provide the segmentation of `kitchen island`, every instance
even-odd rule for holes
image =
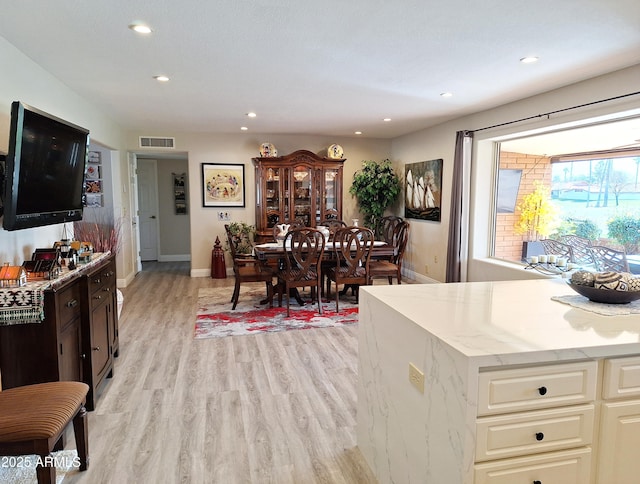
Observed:
[[[362,287],[360,294],[358,409],[357,439],[359,448],[380,483],[458,484],[530,484],[534,482],[571,484],[636,482],[640,473],[640,459],[636,454],[640,444],[640,314],[605,316],[554,301],[553,296],[576,294],[561,279],[543,280]],[[420,389],[423,374],[424,390]]]

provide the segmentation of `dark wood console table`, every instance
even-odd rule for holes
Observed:
[[[90,386],[86,407],[89,411],[95,408],[97,389],[105,379],[113,375],[113,360],[118,354],[118,325],[115,257],[109,254],[94,254],[91,264],[83,265],[72,271],[66,271],[60,279],[52,281],[44,289],[44,319],[40,321],[0,323],[0,369],[3,389],[43,382],[66,380],[83,381]]]

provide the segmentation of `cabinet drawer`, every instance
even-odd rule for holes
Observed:
[[[613,399],[625,397],[635,397],[640,396],[640,357],[634,357],[610,359],[605,360],[603,390],[603,399]]]
[[[591,451],[589,447],[578,449],[525,457],[508,459],[475,465],[475,484],[530,484],[536,482],[547,484],[584,484],[590,482]]]
[[[594,400],[596,392],[597,361],[588,361],[584,362],[494,371],[479,373],[478,416],[534,409],[563,405],[570,405],[590,402]]]
[[[115,285],[115,270],[114,263],[112,262],[88,275],[88,280],[89,290],[90,294],[95,292],[106,286],[110,286]]]
[[[81,289],[80,284],[74,282],[63,289],[56,294],[56,305],[58,309],[59,321],[58,327],[62,328],[80,314],[81,306]]]
[[[488,460],[545,452],[588,445],[592,442],[594,422],[594,405],[590,404],[564,408],[550,409],[538,411],[481,418],[477,420],[476,429],[477,433],[476,456],[476,462]]]

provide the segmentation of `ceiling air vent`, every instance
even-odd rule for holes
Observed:
[[[166,148],[175,149],[175,138],[171,137],[139,137],[140,147],[145,148]]]

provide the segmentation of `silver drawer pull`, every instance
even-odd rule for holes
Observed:
[[[64,305],[68,308],[73,308],[77,306],[78,305],[78,301],[75,299],[71,299]]]
[[[95,351],[100,351],[100,346],[95,346],[97,347],[92,347],[92,350]]]
[[[110,292],[110,287],[107,287],[103,288],[103,291],[108,292]]]
[[[94,299],[99,300],[103,297],[101,295],[97,295],[93,297]]]

